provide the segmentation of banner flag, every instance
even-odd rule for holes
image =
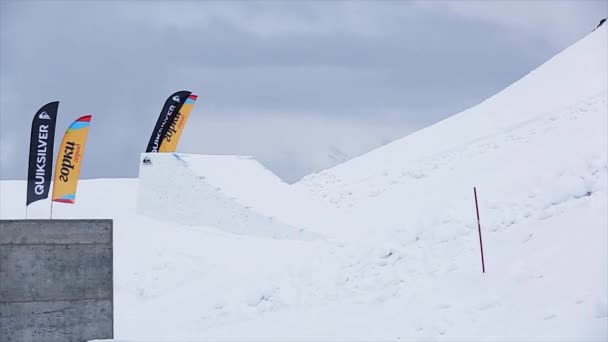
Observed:
[[[188,119],[195,103],[197,99],[197,95],[191,94],[187,99],[174,119],[170,125],[164,138],[160,146],[159,152],[175,152],[181,136]]]
[[[36,201],[48,198],[52,176],[54,140],[57,115],[59,101],[48,103],[38,110],[33,118],[31,130],[28,172],[27,193],[26,206]]]
[[[191,94],[189,91],[179,91],[169,96],[163,107],[153,131],[146,149],[146,152],[158,152],[162,142],[166,135],[175,117],[179,112],[182,106]]]
[[[56,202],[68,203],[75,204],[75,196],[87,137],[91,119],[91,115],[85,115],[74,121],[69,127],[63,137],[60,147],[56,164],[52,200]]]

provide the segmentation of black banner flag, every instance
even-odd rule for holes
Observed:
[[[53,155],[56,121],[59,102],[55,101],[47,104],[40,108],[33,118],[31,131],[29,161],[26,205],[48,197],[51,181],[53,162]]]
[[[147,146],[146,152],[158,152],[161,144],[169,128],[185,102],[192,93],[189,91],[178,91],[170,96],[166,101],[160,114]]]

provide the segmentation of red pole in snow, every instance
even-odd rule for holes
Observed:
[[[485,268],[484,257],[482,241],[481,230],[479,213],[477,195],[476,191],[476,187],[474,187],[475,204],[476,206],[477,220],[478,226],[479,238],[481,254],[482,270],[483,273],[485,273]]]

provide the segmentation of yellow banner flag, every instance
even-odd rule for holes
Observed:
[[[187,121],[195,103],[197,99],[197,95],[191,94],[182,106],[176,117],[175,117],[166,134],[160,145],[159,152],[175,152],[180,138]]]
[[[72,204],[75,203],[75,195],[86,141],[91,119],[91,115],[87,115],[79,118],[70,125],[63,137],[56,162],[52,200],[56,202],[68,203]]]

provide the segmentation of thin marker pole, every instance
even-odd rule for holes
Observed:
[[[477,222],[478,226],[479,238],[480,247],[481,255],[482,268],[482,272],[485,273],[485,266],[483,248],[481,230],[479,213],[477,196],[476,187],[474,187],[475,204],[476,206]]]

